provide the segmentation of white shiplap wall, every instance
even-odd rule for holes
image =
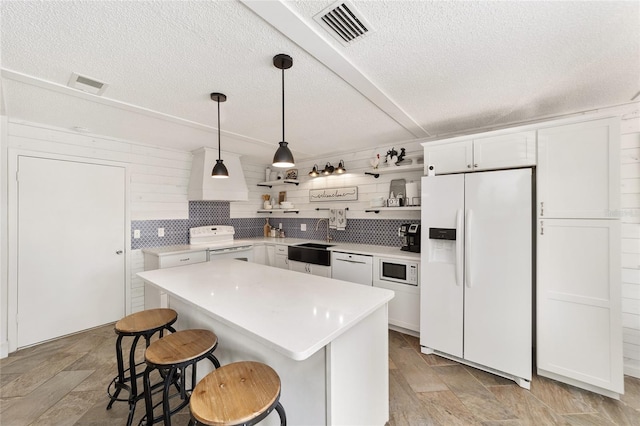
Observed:
[[[171,219],[188,219],[187,187],[189,179],[192,155],[188,152],[166,149],[100,136],[78,133],[74,131],[14,120],[8,122],[8,147],[28,151],[78,157],[87,159],[112,161],[127,164],[130,170],[130,220]],[[143,270],[143,258],[141,250],[129,250],[131,273],[130,288],[132,313],[144,308],[144,290],[142,281],[135,274]]]
[[[640,378],[640,118],[622,119],[621,134],[621,194],[622,280],[623,349],[625,374]]]

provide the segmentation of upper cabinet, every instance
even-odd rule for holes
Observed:
[[[480,137],[470,136],[466,139],[459,138],[423,143],[425,159],[425,174],[428,174],[428,167],[433,164],[436,174],[443,174],[531,166],[536,164],[536,131],[531,131],[519,132]]]
[[[612,218],[619,206],[619,150],[620,126],[618,118],[612,118],[585,122],[538,130],[538,147],[539,151],[538,172],[538,218]]]

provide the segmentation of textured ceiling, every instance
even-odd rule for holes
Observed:
[[[317,157],[327,153],[385,145],[420,137],[431,137],[627,103],[640,91],[640,2],[495,2],[353,1],[376,30],[351,46],[344,47],[319,27],[312,17],[333,2],[325,1],[258,2],[238,1],[62,1],[1,1],[3,101],[8,117],[65,127],[85,127],[96,133],[184,150],[216,145],[216,105],[207,96],[213,91],[225,92],[229,100],[221,106],[223,149],[268,161],[281,137],[281,72],[270,63],[276,53],[287,53],[294,58],[294,66],[285,72],[286,100],[286,139],[299,158]],[[73,71],[110,84],[100,99],[64,87]]]

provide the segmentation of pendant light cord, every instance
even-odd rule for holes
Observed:
[[[285,98],[284,77],[284,67],[282,70],[282,141],[285,142]]]
[[[221,141],[220,122],[220,99],[218,99],[218,110],[217,114],[218,122],[218,152],[219,150],[218,160],[221,160],[221,145],[220,141]]]

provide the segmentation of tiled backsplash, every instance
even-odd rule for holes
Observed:
[[[229,202],[221,201],[189,201],[189,219],[175,220],[148,220],[131,222],[131,249],[139,249],[149,247],[189,244],[189,228],[208,225],[231,225],[235,227],[235,239],[259,237],[263,236],[263,227],[267,218],[230,218]],[[416,220],[386,219],[348,219],[346,229],[342,231],[330,230],[329,234],[335,242],[343,242],[380,245],[401,246],[401,239],[397,234],[398,229],[402,223],[420,223]],[[270,226],[278,227],[281,222],[287,237],[320,240],[324,240],[326,236],[326,220],[322,220],[318,225],[319,219],[305,218],[273,218],[269,217]],[[133,230],[140,230],[141,238],[133,239]],[[158,228],[164,228],[165,237],[158,237]],[[306,224],[306,231],[300,231],[301,224]]]

